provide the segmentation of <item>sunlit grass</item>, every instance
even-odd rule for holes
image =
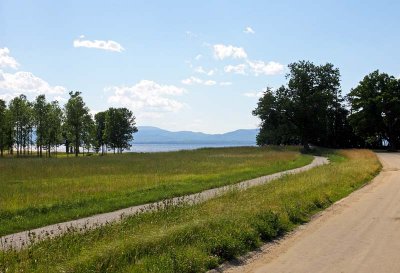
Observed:
[[[263,242],[268,241],[292,229],[297,225],[309,220],[310,216],[350,193],[372,179],[380,169],[380,163],[372,152],[364,150],[346,150],[330,155],[331,164],[319,167],[303,173],[285,177],[241,192],[233,192],[198,205],[178,207],[128,218],[122,222],[90,231],[84,234],[70,233],[55,239],[41,242],[19,252],[14,251],[0,252],[0,271],[19,272],[202,272],[215,267],[222,262],[238,256],[259,246]]]
[[[8,234],[19,231],[77,218],[139,204],[151,202],[195,192],[210,188],[234,183],[247,179],[305,165],[311,162],[311,156],[300,155],[297,149],[243,147],[239,148],[223,148],[205,149],[164,153],[134,153],[102,156],[58,158],[10,158],[0,159],[0,235]]]

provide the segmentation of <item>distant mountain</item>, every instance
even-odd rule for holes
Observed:
[[[254,145],[256,142],[256,136],[259,130],[260,129],[241,129],[234,131],[222,134],[209,134],[198,132],[186,131],[182,131],[174,132],[150,126],[138,126],[138,132],[134,134],[134,143],[141,143],[164,144],[182,144],[186,143],[199,144],[219,144],[228,143],[243,144]]]

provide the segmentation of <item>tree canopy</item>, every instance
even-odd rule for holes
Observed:
[[[358,86],[351,90],[348,96],[352,112],[349,118],[351,124],[355,130],[356,134],[364,138],[369,145],[376,146],[384,141],[388,142],[390,149],[395,149],[399,147],[400,139],[400,81],[394,77],[376,70],[368,75],[360,82]]]
[[[50,158],[52,149],[56,151],[58,146],[65,145],[66,153],[73,153],[77,156],[81,152],[93,150],[98,153],[101,149],[103,155],[108,148],[120,152],[131,147],[133,139],[133,133],[137,132],[134,114],[126,108],[111,108],[103,112],[96,113],[94,120],[82,97],[80,92],[69,92],[70,98],[62,109],[57,101],[47,102],[45,95],[38,95],[33,102],[28,101],[26,95],[21,95],[12,99],[7,106],[6,101],[0,100],[0,153],[2,157],[6,149],[12,155],[16,150],[17,156],[33,153],[34,148],[39,157],[43,157],[43,150]]]
[[[257,108],[253,111],[253,115],[258,116],[261,120],[260,132],[257,138],[258,145],[271,144],[302,144],[307,151],[310,143],[318,145],[334,147],[344,145],[346,141],[342,139],[348,129],[346,121],[347,110],[343,108],[342,103],[343,99],[341,95],[340,84],[340,74],[339,70],[329,63],[319,66],[307,61],[301,61],[287,65],[290,71],[286,76],[288,83],[274,91],[268,87],[258,102]]]

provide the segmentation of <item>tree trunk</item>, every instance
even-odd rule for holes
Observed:
[[[76,143],[74,150],[75,148],[75,156],[77,157],[79,154],[79,144]]]

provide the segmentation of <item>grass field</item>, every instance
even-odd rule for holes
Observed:
[[[44,159],[32,158],[10,158],[0,159],[0,236],[19,231],[51,224],[139,204],[161,200],[167,198],[196,192],[206,189],[234,183],[239,181],[305,165],[311,162],[311,156],[303,156],[294,148],[285,149],[273,148],[241,147],[243,148],[222,148],[162,153],[128,154],[71,158],[48,158]]]
[[[41,242],[19,252],[14,251],[0,252],[0,272],[202,272],[215,267],[222,262],[233,258],[257,247],[263,242],[268,241],[292,229],[296,226],[309,220],[309,217],[368,182],[377,174],[381,167],[375,155],[368,150],[345,150],[330,155],[331,164],[319,167],[300,174],[284,177],[267,184],[249,189],[242,192],[233,192],[198,205],[178,207],[128,218],[122,222],[80,234],[72,232],[55,239]]]

